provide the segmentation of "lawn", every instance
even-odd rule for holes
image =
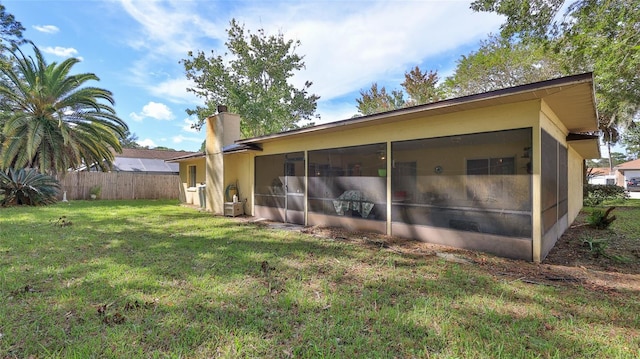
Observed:
[[[298,232],[271,229],[233,219],[216,217],[167,201],[78,201],[37,208],[0,208],[0,358],[160,358],[164,357],[287,358],[640,358],[640,294],[637,290],[613,289],[605,290],[571,281],[527,281],[491,266],[499,260],[488,255],[476,254],[469,263],[458,263],[441,256],[398,250],[366,240],[324,238]],[[509,265],[546,269],[545,265],[508,261]]]

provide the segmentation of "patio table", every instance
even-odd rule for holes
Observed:
[[[338,215],[344,215],[349,210],[358,211],[362,218],[367,218],[371,211],[374,206],[374,203],[370,202],[362,193],[361,191],[353,190],[348,190],[343,193],[337,198],[333,202],[335,210]]]

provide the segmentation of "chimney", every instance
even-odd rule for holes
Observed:
[[[224,210],[224,161],[223,148],[231,144],[240,139],[240,116],[227,112],[227,107],[223,105],[218,105],[218,114],[210,116],[206,119],[206,192],[207,210],[211,211],[215,214],[223,214]]]

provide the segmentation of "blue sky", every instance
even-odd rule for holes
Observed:
[[[399,89],[405,72],[417,65],[424,70],[437,70],[442,78],[451,74],[459,57],[473,51],[490,32],[496,32],[503,19],[495,15],[472,12],[469,8],[470,1],[449,0],[445,1],[383,1],[367,0],[345,1],[313,0],[232,1],[180,0],[164,1],[102,0],[39,0],[6,0],[1,2],[26,28],[25,37],[33,41],[45,54],[49,62],[59,62],[72,55],[83,60],[74,67],[74,72],[92,72],[101,78],[100,82],[91,84],[113,91],[116,102],[115,110],[136,135],[140,144],[151,147],[162,146],[184,150],[198,150],[205,136],[189,127],[196,120],[187,116],[185,110],[203,103],[185,90],[192,85],[186,80],[180,60],[186,58],[188,51],[225,52],[224,43],[229,22],[233,17],[251,31],[263,28],[269,36],[281,32],[288,39],[301,40],[301,45],[296,51],[305,57],[306,69],[298,73],[292,81],[296,84],[312,81],[311,91],[321,97],[318,103],[319,124],[349,118],[356,114],[356,100],[361,89],[368,89],[373,82],[391,89]]]

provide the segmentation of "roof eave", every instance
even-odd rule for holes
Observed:
[[[240,153],[249,152],[258,152],[262,151],[262,148],[256,144],[246,144],[234,143],[223,148],[223,153],[226,154]]]
[[[579,134],[571,133],[566,138],[567,142],[579,155],[585,159],[594,159],[601,158],[601,153],[599,143],[599,136],[595,135]]]
[[[378,121],[386,121],[400,117],[416,117],[424,113],[442,111],[448,112],[461,111],[471,107],[470,105],[486,102],[486,106],[504,103],[503,98],[513,97],[514,102],[523,101],[528,99],[518,99],[518,95],[530,95],[528,100],[541,99],[553,95],[549,91],[554,89],[561,91],[571,86],[582,84],[589,84],[592,107],[595,109],[595,100],[593,86],[593,75],[591,72],[554,79],[471,95],[455,98],[440,101],[361,117],[347,119],[334,122],[257,137],[236,141],[237,144],[256,144],[294,135],[309,134],[324,131],[328,131],[347,126],[351,127],[367,123],[374,123]],[[591,131],[597,131],[597,113],[588,114],[590,123],[578,128],[569,128],[570,131],[584,132]]]
[[[174,158],[165,160],[163,161],[168,162],[175,163],[177,162],[181,162],[198,158],[203,157],[205,157],[205,154],[202,152],[198,152],[196,153],[184,156]]]

